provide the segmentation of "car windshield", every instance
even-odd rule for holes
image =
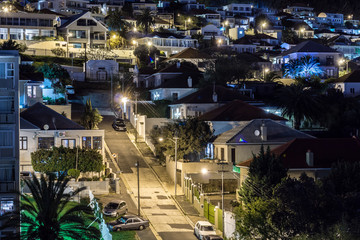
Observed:
[[[121,223],[125,223],[127,220],[127,218],[121,217],[122,218],[118,219],[118,222]]]
[[[213,227],[211,226],[202,226],[201,229],[201,231],[214,231]]]
[[[119,203],[115,203],[111,202],[112,203],[108,203],[105,208],[112,209],[117,209],[119,205]]]

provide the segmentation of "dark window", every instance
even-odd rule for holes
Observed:
[[[172,97],[173,101],[178,100],[178,93],[172,93]]]
[[[91,137],[82,137],[82,148],[86,148],[91,149]]]
[[[221,148],[221,156],[220,160],[224,160],[224,148]]]
[[[87,20],[87,26],[97,26],[96,22],[92,20]]]
[[[12,25],[13,23],[13,19],[11,18],[7,18],[7,25]]]
[[[19,18],[13,18],[13,25],[19,25]]]
[[[93,149],[100,150],[102,149],[102,138],[101,136],[99,137],[93,137]]]
[[[1,23],[0,21],[1,25],[6,25],[6,18],[1,18]]]
[[[77,22],[77,26],[86,26],[86,19],[79,19]]]
[[[22,18],[20,18],[20,24],[21,26],[25,26],[26,24],[26,19]]]
[[[49,149],[54,146],[54,137],[39,137],[38,140],[38,148],[41,149]]]
[[[231,160],[234,165],[235,163],[235,148],[232,148],[231,151]]]
[[[334,57],[333,56],[329,56],[327,57],[326,58],[326,66],[333,66],[334,64]]]
[[[19,145],[20,149],[21,150],[27,150],[27,137],[20,137],[20,147]]]

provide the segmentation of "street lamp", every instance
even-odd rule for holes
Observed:
[[[187,30],[187,22],[191,23],[191,18],[187,18],[189,19],[185,20],[185,30]]]
[[[168,138],[167,139],[172,141],[175,145],[175,161],[174,178],[174,195],[176,199],[177,192],[176,189],[177,191],[177,156],[178,140],[179,139],[176,134],[175,132],[175,136],[172,138],[174,139]],[[160,142],[164,141],[164,139],[160,137],[159,140]]]
[[[124,97],[120,100],[122,101],[124,105],[123,114],[123,119],[125,119],[126,109],[126,102],[128,101],[127,97]]]
[[[348,71],[348,61],[344,58],[340,59],[338,62],[339,66],[343,66],[341,65],[346,64],[345,66],[346,74]]]
[[[264,23],[261,23],[261,33],[263,33],[263,28],[266,27],[267,23],[266,22],[262,22]]]
[[[73,36],[73,34],[72,33],[68,33],[67,36],[67,57],[69,57],[69,38]]]
[[[138,190],[138,216],[140,216],[140,186],[139,171],[139,162],[137,159],[137,163],[136,161],[135,165],[137,168],[137,174]]]
[[[218,39],[217,43],[218,41],[218,46],[221,46],[222,42],[222,39]]]
[[[266,74],[270,71],[269,68],[263,68],[263,78],[265,79]]]
[[[301,28],[300,31],[301,34],[300,35],[301,38],[305,38],[304,37],[305,28]]]
[[[148,41],[147,44],[149,47],[152,46],[152,42]]]
[[[133,30],[133,32],[137,32],[137,27],[134,27]]]
[[[224,225],[225,227],[224,218],[224,211],[225,213],[224,204],[224,172],[229,172],[226,170],[224,170],[224,165],[225,165],[229,164],[223,160],[222,160],[217,164],[220,165],[221,165],[221,170],[218,170],[218,173],[221,173],[222,186],[221,193],[222,199],[221,197],[222,205],[222,224],[222,235],[224,238]],[[203,169],[201,170],[202,174],[206,174],[208,171],[207,169]]]

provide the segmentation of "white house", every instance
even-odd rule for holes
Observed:
[[[60,114],[40,103],[37,103],[20,113],[20,171],[33,171],[31,163],[31,153],[39,149],[48,149],[54,146],[58,147],[61,146],[73,148],[76,147],[97,149],[105,157],[104,144],[104,130],[87,130],[82,126],[74,122]]]
[[[88,60],[86,66],[86,76],[89,81],[100,82],[108,82],[115,79],[119,79],[119,64],[114,60]]]
[[[346,97],[352,97],[359,96],[360,94],[360,70],[356,70],[343,76],[337,79],[333,82],[333,87],[337,90],[341,91]]]
[[[319,24],[327,24],[331,26],[336,26],[343,25],[344,23],[344,18],[343,14],[337,13],[327,13],[321,12],[316,19]]]

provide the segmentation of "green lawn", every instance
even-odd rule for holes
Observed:
[[[122,231],[120,232],[111,232],[113,238],[111,239],[116,240],[135,240],[136,238],[136,232],[134,231]]]

